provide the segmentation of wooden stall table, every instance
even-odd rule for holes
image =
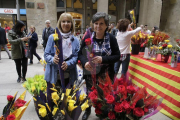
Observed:
[[[147,91],[153,96],[158,95],[158,98],[164,98],[163,101],[164,106],[162,110],[159,112],[161,112],[174,120],[180,120],[180,63],[177,64],[179,65],[175,68],[172,68],[169,63],[171,58],[170,57],[168,63],[165,63],[161,62],[161,55],[158,55],[158,57],[156,61],[144,59],[143,56],[144,53],[140,53],[139,55],[131,55],[131,57],[129,67],[130,78],[131,78],[133,83],[138,86],[141,87],[145,86],[147,87]]]

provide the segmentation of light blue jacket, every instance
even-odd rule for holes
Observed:
[[[57,80],[58,65],[53,62],[54,57],[55,53],[56,50],[54,46],[55,44],[53,36],[54,35],[50,35],[48,40],[44,54],[45,61],[47,62],[47,63],[45,71],[45,80],[48,82],[56,84]],[[79,47],[79,40],[74,36],[72,36],[71,39],[72,51],[72,55],[70,56],[68,61],[66,61],[66,62],[68,66],[70,79],[69,80],[71,81],[69,81],[71,85],[73,85],[75,80],[77,80],[78,76],[77,74],[77,70],[76,66],[78,57]]]

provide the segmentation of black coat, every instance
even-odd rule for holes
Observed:
[[[0,27],[0,44],[2,45],[7,44],[6,34],[5,29],[4,29]]]
[[[50,35],[55,33],[55,31],[51,26],[48,30],[47,34],[46,32],[46,28],[43,29],[42,40],[43,38],[43,46],[45,47],[47,43],[48,39],[48,38]]]
[[[36,48],[37,46],[38,37],[36,32],[34,32],[31,34],[31,32],[27,35],[30,36],[30,35],[32,36],[30,40],[29,38],[29,47],[33,47]]]

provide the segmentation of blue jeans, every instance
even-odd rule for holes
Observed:
[[[121,64],[122,62],[122,69],[121,73],[125,75],[128,69],[129,64],[130,60],[130,55],[129,53],[124,61],[120,61],[119,59],[119,61],[115,63],[114,68],[115,74],[117,74],[119,70]]]

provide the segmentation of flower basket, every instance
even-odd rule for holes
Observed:
[[[167,63],[169,58],[169,55],[161,55],[161,61]]]
[[[131,44],[132,48],[132,49],[131,53],[135,55],[139,54],[140,48],[140,44]]]

